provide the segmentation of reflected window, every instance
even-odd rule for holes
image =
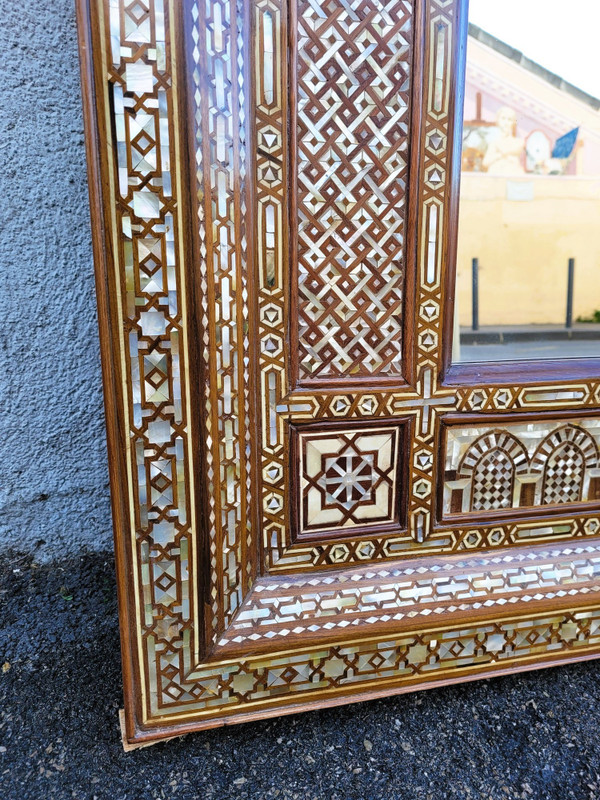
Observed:
[[[600,23],[600,4],[595,0],[572,0],[567,14],[560,0],[504,0],[501,13],[490,0],[470,0],[463,129],[453,362],[468,362],[600,356],[600,54],[593,37]]]

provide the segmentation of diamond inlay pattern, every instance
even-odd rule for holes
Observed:
[[[412,3],[406,0],[342,2],[335,0],[318,3],[300,0],[298,7],[297,109],[298,163],[298,293],[299,375],[303,379],[376,375],[397,376],[401,373],[404,214],[406,205],[409,78],[412,32]]]
[[[571,442],[566,442],[551,454],[547,463],[544,477],[543,498],[544,505],[563,502],[576,502],[581,499],[585,462],[583,454],[579,448]]]
[[[514,464],[508,455],[500,449],[495,449],[485,456],[478,463],[473,474],[473,497],[471,506],[473,510],[489,510],[510,507],[512,500],[514,477]]]

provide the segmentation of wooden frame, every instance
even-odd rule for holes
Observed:
[[[127,742],[140,744],[204,728],[594,657],[600,653],[600,520],[598,503],[514,517],[442,519],[439,455],[443,420],[495,419],[500,427],[524,414],[538,423],[599,414],[600,376],[596,361],[532,365],[525,380],[518,376],[523,365],[448,367],[460,154],[461,73],[468,12],[464,0],[396,0],[392,36],[412,38],[404,64],[412,81],[408,168],[412,187],[404,223],[415,234],[406,246],[402,375],[356,379],[349,375],[296,383],[289,357],[295,253],[287,245],[288,144],[286,59],[259,60],[256,48],[273,36],[273,54],[288,52],[287,5],[279,0],[214,0],[215,20],[193,0],[77,0],[120,612]],[[403,501],[406,530],[358,529],[353,536],[292,539],[289,516],[298,482],[289,461],[290,426],[305,430],[378,425],[410,420]],[[223,81],[224,63],[235,73]]]

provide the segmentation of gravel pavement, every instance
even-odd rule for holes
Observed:
[[[122,703],[114,572],[111,553],[95,554],[60,563],[37,566],[26,556],[0,557],[0,762],[0,800],[60,798],[82,800],[144,800],[152,798],[197,800],[289,800],[439,800],[443,798],[554,800],[600,798],[600,661],[513,676],[195,734],[125,754],[119,738],[118,711]]]

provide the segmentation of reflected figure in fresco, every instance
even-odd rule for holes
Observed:
[[[523,139],[515,136],[517,120],[516,112],[508,106],[503,106],[498,111],[496,117],[496,126],[495,135],[490,136],[489,144],[483,160],[483,167],[489,175],[508,176],[523,175],[525,171],[521,162],[521,158],[525,148],[525,143]]]

